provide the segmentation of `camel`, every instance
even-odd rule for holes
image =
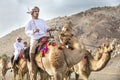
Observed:
[[[81,44],[78,43],[78,41],[76,41],[72,44],[74,45],[73,47],[74,49],[72,50],[65,47],[63,50],[59,49],[58,50],[58,46],[59,46],[63,45],[59,42],[54,40],[52,43],[56,45],[52,46],[54,45],[48,45],[48,50],[45,54],[45,57],[41,57],[41,53],[40,51],[37,55],[36,53],[35,59],[36,65],[40,68],[45,71],[51,76],[53,76],[53,79],[56,80],[63,80],[65,75],[65,73],[69,67],[71,67],[79,62],[80,62],[81,59],[83,55],[88,53]],[[37,79],[36,78],[36,70],[33,71],[33,73],[29,67],[30,77],[30,79],[33,80]],[[71,36],[73,36],[72,34]]]
[[[37,54],[35,58],[36,63],[38,67],[39,67],[45,71],[50,75],[54,77],[54,80],[63,80],[63,78],[65,74],[64,74],[67,69],[80,61],[81,57],[84,53],[83,53],[76,48],[74,51],[73,49],[73,51],[66,48],[63,50],[65,51],[59,50],[57,46],[60,45],[60,44],[56,42],[56,46],[48,46],[49,51],[45,54],[45,57],[40,57],[40,54]],[[77,53],[74,53],[75,52]]]
[[[13,80],[16,80],[17,73],[19,77],[19,80],[23,80],[23,78],[24,74],[28,71],[27,66],[27,62],[26,64],[27,60],[21,59],[20,58],[19,64],[18,62],[17,68],[13,68],[13,71],[14,75]],[[8,58],[6,58],[0,57],[0,68],[2,72],[2,80],[5,80],[5,76],[7,71],[10,69],[12,69],[12,64],[10,59]]]
[[[14,75],[13,80],[16,80],[16,77],[18,73],[18,80],[23,80],[24,79],[24,75],[28,72],[27,64],[27,60],[25,59],[20,59],[18,63],[18,65],[17,63],[15,68],[13,68],[13,71]],[[28,74],[27,75],[28,77]],[[28,78],[29,80],[29,77]]]
[[[20,55],[23,57],[18,59],[20,60],[18,62],[13,69],[13,71],[14,75],[13,80],[16,80],[17,74],[18,76],[18,80],[26,80],[24,77],[26,73],[27,77],[27,80],[29,80],[30,77],[28,72],[29,64],[28,66],[29,61],[26,59],[30,56],[27,54],[26,54],[28,50],[26,50],[30,48],[28,47],[26,47],[24,51],[24,55]],[[39,80],[48,80],[49,77],[47,73],[43,71],[39,68],[39,70],[38,70],[41,74],[40,75],[41,79]],[[11,61],[9,62],[11,65],[10,67],[11,69],[12,63],[11,63],[12,59],[11,58]],[[29,52],[28,51],[28,53],[29,53]],[[36,75],[37,75],[37,74],[36,73]]]
[[[83,58],[81,59],[79,63],[73,66],[74,71],[76,74],[76,80],[78,80],[78,79],[80,75],[83,79],[84,80],[88,80],[88,78],[91,72],[94,71],[99,71],[103,69],[106,65],[110,59],[111,55],[111,53],[114,49],[114,45],[115,41],[114,39],[113,42],[109,44],[105,45],[105,44],[99,47],[97,51],[95,56],[93,57],[89,51],[88,51],[85,53],[84,54]],[[68,46],[68,48],[70,48],[74,46],[73,44],[76,39],[77,38],[75,38],[68,35],[73,34],[72,31],[71,23],[70,22],[66,25],[68,26],[64,26],[61,32],[61,34],[59,38],[60,38],[61,42],[62,44],[63,42],[63,44]],[[70,75],[70,73],[67,75],[65,76],[68,76]],[[69,40],[67,39],[70,38]]]
[[[6,80],[5,76],[7,71],[8,70],[9,70],[11,65],[12,64],[8,63],[9,59],[9,57],[5,55],[4,55],[0,57],[0,69],[2,77],[2,80]]]
[[[83,56],[83,59],[77,64],[73,66],[74,70],[76,74],[76,80],[80,79],[79,78],[79,76],[81,76],[83,80],[88,80],[88,78],[91,72],[95,71],[99,71],[103,69],[107,64],[110,59],[112,51],[114,50],[114,48],[113,44],[108,44],[110,45],[105,45],[98,49],[102,51],[102,54],[98,60],[95,60],[93,56],[92,57],[91,53],[87,54],[86,53],[84,58]],[[96,56],[98,55],[97,53]]]
[[[0,56],[0,68],[2,79],[2,80],[6,80],[5,77],[6,74],[8,70],[13,69],[12,70],[14,75],[13,80],[16,80],[17,74],[18,76],[18,80],[24,80],[24,76],[27,72],[27,80],[29,80],[28,70],[27,65],[27,60],[25,59],[20,59],[18,65],[16,67],[18,68],[14,68],[12,69],[12,64],[10,58],[6,55],[2,55],[4,56]],[[40,75],[41,79],[39,80],[48,80],[49,78],[48,74],[43,71],[40,69],[39,70],[41,74]],[[25,78],[25,80],[26,80],[26,79]]]
[[[39,67],[40,68],[36,67],[35,67],[37,71],[36,70],[36,75],[37,77],[37,73],[40,78],[40,80],[49,80],[50,79],[50,75],[45,71],[43,70]],[[25,53],[24,57],[25,57],[27,62],[27,66],[28,70],[27,71],[32,68],[30,66],[30,62],[29,51],[30,47],[29,46],[25,48],[27,49],[24,50],[24,55]],[[38,74],[39,73],[41,74]],[[29,75],[29,77],[30,77],[30,76]]]
[[[2,77],[2,80],[5,80],[6,68],[5,70],[6,60],[4,58],[0,57],[0,69]]]

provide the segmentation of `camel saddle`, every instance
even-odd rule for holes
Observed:
[[[48,41],[50,37],[49,36],[45,36],[41,38],[38,40],[38,43],[35,51],[35,55],[40,52],[40,50],[44,47],[46,42]],[[30,47],[26,48],[24,51],[24,55],[26,59],[28,59],[29,62],[30,60],[29,53]]]
[[[16,61],[16,64],[18,64],[20,59],[25,59],[24,54],[24,49],[21,49],[20,53]],[[12,64],[13,63],[14,55],[13,55],[11,59]]]
[[[36,55],[44,46],[47,41],[48,41],[49,37],[50,36],[45,36],[41,38],[38,40],[37,48],[36,49],[36,53],[35,51]]]

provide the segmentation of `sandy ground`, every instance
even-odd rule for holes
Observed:
[[[88,80],[120,80],[120,68],[105,68],[104,70],[97,72],[92,72],[91,75],[90,75]],[[75,80],[74,74],[73,73],[72,78],[71,80]],[[78,80],[83,80],[81,78]]]
[[[90,75],[88,80],[120,80],[120,57],[116,57],[116,58],[110,60],[108,64],[103,70],[96,72],[92,72]],[[12,80],[13,74],[13,73],[9,71],[11,70],[9,70],[6,75],[6,80]],[[71,80],[75,80],[74,72],[73,74],[72,72]],[[0,75],[0,80],[2,80],[1,77]],[[81,78],[78,80],[83,80]]]
[[[120,67],[115,68],[107,67],[101,71],[97,72],[92,72],[88,80],[120,80]],[[12,80],[13,73],[9,71],[8,71],[6,75],[6,80]],[[74,72],[73,74],[72,72],[71,80],[75,80]],[[83,80],[81,78],[78,80]],[[1,80],[1,79],[0,78],[0,80]],[[27,80],[27,79],[26,78],[26,80]]]

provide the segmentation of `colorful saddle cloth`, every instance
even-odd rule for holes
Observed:
[[[45,57],[45,53],[47,53],[48,49],[48,47],[49,45],[56,46],[56,42],[53,40],[49,40],[49,37],[47,36],[43,37],[38,41],[38,42],[36,50],[36,53],[40,53],[41,58],[42,57]],[[63,50],[64,48],[64,46],[58,46],[57,45],[58,49]]]

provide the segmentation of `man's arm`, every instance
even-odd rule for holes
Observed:
[[[17,46],[20,46],[16,43],[14,43],[14,48],[15,50],[20,51],[20,48]]]
[[[54,29],[56,28],[49,28],[48,27],[47,32],[52,31],[56,30]]]
[[[34,32],[31,28],[31,26],[29,22],[25,28],[25,32],[28,36],[32,36],[30,35],[34,34]]]

